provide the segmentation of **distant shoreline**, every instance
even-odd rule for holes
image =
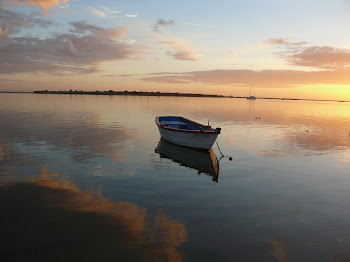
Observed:
[[[35,91],[32,93],[41,94],[76,94],[85,95],[83,94],[92,95],[118,95],[141,96],[159,96],[182,97],[197,97],[232,98],[238,98],[245,99],[249,96],[229,96],[212,94],[212,95],[208,94],[204,94],[182,93],[158,92],[134,91],[115,91],[111,90],[107,91],[87,91],[77,90],[71,91],[73,90],[67,91],[51,91],[45,90],[43,91]],[[324,102],[350,102],[349,100],[341,100],[319,99],[285,98],[278,98],[260,97],[256,97],[256,99],[275,100],[303,101]]]
[[[134,91],[111,91],[113,90],[105,91],[82,91],[78,90],[72,91],[50,91],[47,90],[43,91],[35,91],[32,93],[39,94],[67,94],[88,95],[118,95],[139,96],[169,96],[190,97],[225,97],[227,96],[219,95],[202,94],[182,93],[156,92]]]
[[[0,91],[0,93],[23,93],[46,94],[59,94],[82,95],[112,95],[135,96],[157,96],[180,97],[200,97],[223,98],[236,98],[245,99],[249,97],[245,96],[229,96],[213,94],[204,94],[182,93],[160,92],[133,91],[115,91],[111,90],[107,91],[87,91],[77,90],[71,91],[73,90],[67,91],[55,91],[43,90],[41,91],[36,91],[30,92],[22,91],[24,92],[16,91]],[[320,99],[294,98],[284,98],[256,97],[256,99],[273,100],[301,101],[322,102],[350,102],[350,100],[342,100]]]

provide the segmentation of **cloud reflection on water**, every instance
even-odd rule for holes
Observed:
[[[65,260],[102,261],[120,260],[125,261],[169,261],[178,262],[183,260],[179,248],[187,239],[187,231],[182,223],[169,217],[162,213],[153,216],[147,215],[147,210],[129,202],[111,201],[103,197],[100,192],[83,192],[73,183],[61,177],[59,173],[51,173],[44,167],[39,175],[33,176],[30,182],[0,183],[0,203],[5,216],[0,216],[0,221],[3,229],[2,236],[8,240],[1,246],[1,259],[19,260],[34,259],[36,261],[61,261]]]
[[[9,109],[3,114],[7,116],[0,120],[0,123],[2,127],[0,139],[10,141],[12,145],[19,145],[23,142],[23,145],[34,146],[43,150],[45,145],[47,147],[53,146],[66,151],[76,162],[85,162],[95,157],[112,158],[124,163],[123,143],[128,140],[131,136],[126,127],[116,123],[112,126],[104,126],[99,121],[99,117],[90,112],[72,112],[68,114],[64,112],[45,112],[41,111],[37,112],[22,112]],[[14,147],[11,151],[15,151]]]
[[[272,254],[279,262],[292,262],[293,260],[289,257],[287,246],[283,243],[279,241],[268,241],[272,246],[273,249]]]
[[[154,115],[182,115],[199,122],[205,122],[209,120],[212,125],[223,127],[219,140],[240,150],[246,150],[262,156],[275,157],[290,155],[306,155],[323,154],[335,150],[349,149],[350,141],[350,105],[345,103],[264,100],[248,101],[244,99],[213,98],[149,97],[126,97],[65,96],[53,95],[51,96],[31,96],[32,102],[19,100],[5,108],[8,103],[4,99],[3,114],[6,117],[0,118],[1,129],[1,137],[18,142],[32,143],[38,145],[43,142],[64,150],[78,162],[85,162],[97,157],[112,158],[124,163],[130,142],[144,148],[149,147],[148,140],[159,136],[154,124]],[[65,108],[57,111],[56,103],[62,103]],[[29,109],[25,111],[21,108],[20,104]],[[86,103],[93,106],[86,109]],[[37,108],[35,103],[40,104],[41,108]],[[138,141],[146,143],[141,145]]]

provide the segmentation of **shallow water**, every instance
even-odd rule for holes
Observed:
[[[346,261],[350,258],[350,176],[350,103],[254,100],[219,98],[144,97],[120,96],[8,94],[0,94],[0,198],[2,210],[0,218],[3,239],[9,239],[0,249],[0,261],[74,261],[78,260],[165,261]],[[175,146],[161,141],[154,119],[157,115],[180,115],[205,124],[209,120],[211,126],[223,128],[218,143],[223,154],[234,159],[223,158],[215,143],[213,151],[219,161],[219,171],[212,155]]]

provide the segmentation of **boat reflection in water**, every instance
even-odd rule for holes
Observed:
[[[204,173],[213,177],[212,181],[218,182],[219,172],[220,168],[219,166],[219,162],[212,148],[208,151],[198,150],[191,148],[184,147],[176,145],[161,139],[159,142],[155,152],[159,154],[161,158],[166,158],[171,160],[184,166],[198,170],[198,174]]]

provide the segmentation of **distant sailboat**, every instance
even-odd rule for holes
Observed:
[[[252,85],[250,85],[249,97],[248,95],[247,99],[251,100],[255,100],[256,99],[255,95],[255,91],[254,90],[254,95],[252,95]]]

